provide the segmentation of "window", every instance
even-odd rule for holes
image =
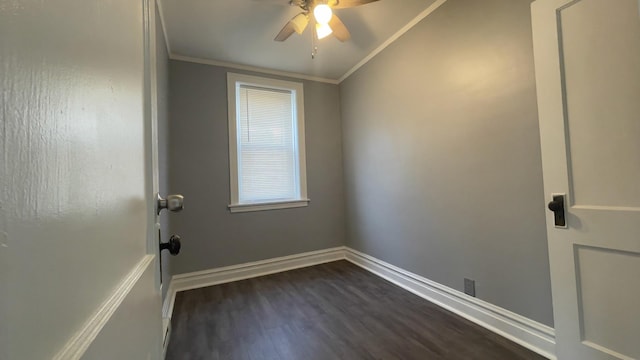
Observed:
[[[304,122],[303,89],[302,83],[277,80],[252,76],[228,73],[228,98],[231,201],[229,208],[232,212],[252,211],[307,206],[305,151],[304,142]]]

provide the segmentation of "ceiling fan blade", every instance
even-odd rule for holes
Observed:
[[[290,37],[294,32],[301,34],[305,29],[308,24],[309,20],[307,13],[301,12],[290,20],[282,29],[279,33],[274,40],[277,41],[284,41]]]
[[[340,41],[343,42],[349,40],[351,36],[350,33],[344,24],[335,13],[334,13],[329,22],[329,25],[333,31],[333,35]]]
[[[282,42],[288,39],[295,31],[295,29],[291,21],[289,21],[281,30],[273,40]]]
[[[378,0],[329,0],[328,5],[333,8],[337,9],[354,7],[368,4],[373,2],[380,1]]]
[[[253,0],[254,2],[259,3],[275,5],[290,6],[299,6],[303,4],[304,0]]]
[[[301,34],[303,33],[307,26],[309,22],[309,17],[307,13],[303,12],[300,13],[290,20],[290,23],[293,27],[296,33]]]

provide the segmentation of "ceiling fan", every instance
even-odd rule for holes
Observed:
[[[333,34],[339,41],[343,42],[350,39],[350,33],[342,21],[333,13],[332,9],[338,9],[354,7],[367,4],[379,0],[289,0],[289,5],[300,7],[302,11],[290,20],[277,35],[274,40],[282,42],[289,38],[295,32],[300,35],[306,28],[310,20],[311,13],[316,23],[316,33],[317,39],[321,39]]]

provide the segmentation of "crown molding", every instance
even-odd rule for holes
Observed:
[[[327,78],[291,72],[276,70],[248,65],[234,63],[208,59],[187,56],[171,53],[170,55],[170,59],[195,63],[229,68],[234,69],[256,72],[267,74],[280,76],[297,79],[307,80],[332,84],[338,84],[339,80]]]
[[[162,0],[156,0],[156,6],[158,10],[159,18],[161,25],[168,54],[171,54],[171,49],[167,31],[166,26],[162,4]]]
[[[393,35],[354,66],[339,78],[338,82],[340,83],[345,80],[356,71],[367,63],[386,48],[425,18],[448,0],[437,0]]]

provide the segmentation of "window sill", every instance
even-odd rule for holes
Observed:
[[[292,200],[272,202],[255,203],[239,204],[233,204],[227,205],[231,213],[242,212],[260,211],[293,208],[304,207],[308,206],[310,199],[302,199],[300,200]]]

